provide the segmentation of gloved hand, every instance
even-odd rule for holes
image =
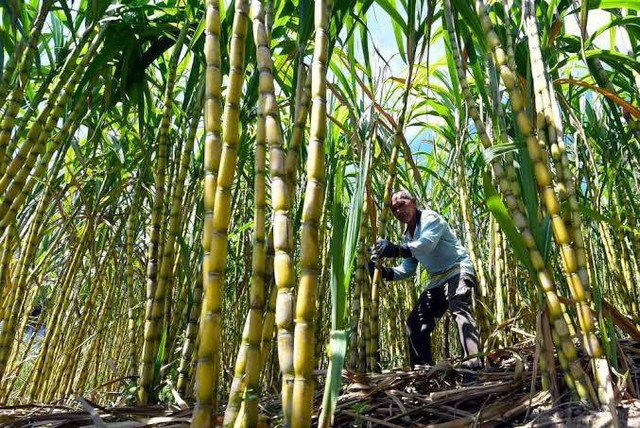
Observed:
[[[382,278],[388,281],[393,281],[394,279],[394,271],[390,268],[384,267],[379,268],[381,269]],[[373,278],[375,270],[375,261],[371,260],[369,260],[368,265],[368,269],[370,277]]]
[[[407,258],[411,257],[411,252],[406,244],[399,245],[391,243],[388,239],[379,239],[376,243],[374,247],[373,252],[377,257],[386,258],[395,258],[400,257]]]

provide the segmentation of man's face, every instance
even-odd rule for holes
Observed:
[[[401,222],[405,224],[409,222],[415,215],[416,211],[416,206],[415,202],[409,199],[405,198],[404,199],[401,195],[395,194],[392,197],[391,206],[391,210],[394,216]]]

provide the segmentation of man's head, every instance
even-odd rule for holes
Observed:
[[[395,217],[401,222],[405,224],[416,222],[417,211],[416,200],[407,190],[402,189],[393,194],[391,200],[391,210]]]

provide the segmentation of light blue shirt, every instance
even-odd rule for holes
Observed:
[[[412,236],[406,229],[402,239],[411,251],[412,257],[406,258],[401,265],[392,268],[394,272],[394,280],[406,279],[415,274],[419,262],[427,269],[430,279],[427,289],[438,287],[457,274],[466,275],[474,275],[473,265],[466,250],[441,215],[431,210],[418,211],[418,220]]]

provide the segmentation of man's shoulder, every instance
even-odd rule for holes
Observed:
[[[433,222],[442,220],[442,216],[438,213],[432,210],[428,209],[423,209],[422,211],[421,209],[421,214],[420,219],[422,224],[425,225]]]

